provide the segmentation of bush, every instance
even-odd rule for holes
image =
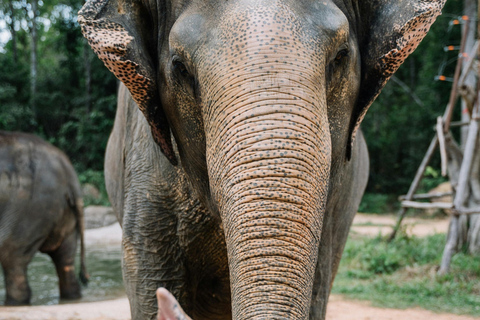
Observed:
[[[98,198],[90,195],[84,195],[83,199],[85,207],[91,205],[97,205],[110,206],[104,180],[104,175],[103,171],[86,170],[78,174],[79,181],[82,186],[89,184],[95,187],[99,191],[100,195]]]
[[[359,212],[370,213],[378,213],[376,214],[385,213],[391,213],[397,211],[399,208],[399,203],[397,199],[397,195],[391,194],[370,193],[366,193],[363,197],[358,210]]]
[[[344,259],[348,261],[350,266],[358,270],[359,274],[369,273],[370,275],[379,274],[390,274],[408,265],[422,265],[438,261],[438,253],[443,251],[444,235],[437,235],[425,238],[411,237],[407,236],[404,232],[401,232],[391,243],[386,242],[384,238],[380,235],[372,239],[364,239],[348,242],[343,255]],[[355,271],[352,275],[356,274]]]

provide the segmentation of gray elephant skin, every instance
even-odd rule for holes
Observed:
[[[80,186],[76,173],[66,155],[55,147],[36,136],[24,133],[0,131],[0,261],[4,273],[6,293],[5,305],[22,305],[30,303],[31,293],[27,277],[27,267],[36,252],[40,251],[49,255],[55,265],[59,281],[60,299],[77,299],[81,297],[81,288],[75,274],[74,262],[78,239],[80,239],[81,251],[81,262],[80,279],[86,284],[87,277],[84,260],[85,255],[83,240],[83,203]]]
[[[114,128],[108,144],[105,163],[107,188],[110,199],[123,229],[123,274],[133,319],[157,319],[186,318],[179,305],[192,319],[324,319],[329,294],[351,224],[365,187],[368,174],[368,153],[359,126],[368,108],[391,76],[421,41],[444,5],[445,0],[186,0],[89,0],[78,14],[82,31],[96,53],[122,82]],[[155,294],[158,287],[158,307]]]

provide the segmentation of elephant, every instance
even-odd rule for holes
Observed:
[[[422,40],[444,5],[445,0],[142,0],[88,0],[79,13],[78,20],[84,35],[97,55],[121,82],[114,126],[108,142],[105,161],[105,177],[108,194],[123,230],[123,275],[133,319],[272,319],[324,319],[329,295],[351,224],[366,186],[369,168],[366,144],[359,128],[367,110],[391,76]]]
[[[60,299],[77,299],[81,297],[81,287],[75,275],[74,262],[78,238],[80,238],[81,259],[80,268],[80,280],[86,284],[88,276],[85,265],[83,203],[79,181],[72,165],[66,155],[58,149],[35,135],[17,132],[0,131],[0,263],[3,269],[6,292],[5,305],[30,305],[31,293],[27,277],[27,267],[37,251],[49,254],[55,266],[59,281]]]

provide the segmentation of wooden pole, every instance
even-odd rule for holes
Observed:
[[[479,41],[477,40],[474,45],[472,49],[469,53],[468,55],[468,59],[463,70],[459,80],[459,86],[465,85],[464,84],[464,83],[473,65],[473,63],[476,59],[476,52],[478,51],[479,47]]]
[[[441,173],[444,178],[447,174],[448,161],[446,147],[445,137],[443,129],[444,129],[442,118],[442,117],[438,116],[437,119],[436,131],[439,142],[439,147],[441,158]]]
[[[462,69],[463,53],[464,53],[467,36],[469,29],[469,23],[465,23],[460,47],[460,53],[458,58],[454,76],[454,79],[448,104],[443,117],[444,121],[443,130],[444,134],[449,131],[454,108],[458,93],[458,84]],[[439,139],[438,135],[435,135],[420,166],[417,171],[416,175],[405,198],[406,202],[413,199],[413,195],[417,190],[422,177],[425,170],[432,157],[436,147],[439,143]],[[388,239],[388,243],[394,239],[408,208],[402,207],[399,212],[397,222],[393,230]]]
[[[459,209],[463,207],[467,197],[468,197],[468,188],[470,173],[475,152],[475,147],[478,135],[478,121],[471,121],[469,130],[463,159],[459,175],[459,180],[457,188],[457,192],[452,206]],[[459,215],[453,215],[451,220],[448,238],[443,254],[440,268],[437,274],[445,274],[449,272],[451,259],[456,250],[459,233],[458,226],[459,228]],[[478,110],[478,103],[476,108]]]
[[[435,150],[438,144],[438,137],[439,136],[435,135],[431,142],[425,155],[418,169],[406,196],[405,195],[405,200],[408,201],[412,200],[414,194],[418,188],[420,182],[425,171],[427,166],[431,160],[433,156]],[[399,228],[406,213],[407,209],[406,207],[402,207],[399,212],[396,224],[393,230],[388,239],[388,242],[390,242],[394,239]]]
[[[413,195],[412,199],[413,198],[415,200],[424,199],[428,199],[439,198],[447,196],[451,196],[454,194],[451,192],[438,192],[436,193],[418,194]],[[401,201],[407,200],[405,195],[401,195],[403,196],[399,196],[398,200]]]
[[[469,127],[469,131],[466,143],[464,155],[459,175],[459,180],[458,182],[456,195],[453,203],[455,208],[461,208],[464,204],[468,195],[468,186],[473,160],[475,153],[475,146],[477,142],[479,125],[477,121],[472,121]],[[478,103],[476,108],[478,110]]]
[[[472,167],[473,160],[475,156],[475,147],[477,143],[478,137],[479,126],[478,122],[474,119],[478,117],[479,108],[478,101],[479,90],[477,81],[477,92],[471,119],[469,125],[468,133],[464,150],[464,154],[460,169],[456,193],[453,203],[454,210],[458,210],[458,213],[468,210],[464,205],[468,197],[470,174]],[[440,267],[438,274],[440,275],[448,273],[450,269],[451,258],[456,251],[460,235],[459,224],[459,214],[456,214],[451,218],[447,240],[444,250]],[[462,36],[462,45],[467,36],[470,23],[474,19],[470,18],[465,24],[464,32]],[[468,69],[463,71],[462,82],[465,79],[469,70]],[[477,5],[478,17],[480,16],[480,0],[479,0]],[[480,50],[479,46],[474,46],[474,50]],[[477,22],[477,31],[480,31],[480,26]]]
[[[437,273],[439,275],[443,275],[449,272],[451,259],[456,249],[456,246],[459,234],[458,230],[459,230],[459,215],[454,215],[451,219],[448,233],[447,238],[447,242],[443,254],[441,263],[440,268]]]
[[[445,133],[449,131],[451,121],[458,94],[458,84],[462,69],[463,61],[463,56],[465,49],[466,40],[469,29],[469,25],[470,21],[469,21],[464,24],[464,30],[463,30],[459,54],[454,75],[454,79],[452,87],[449,101],[444,116],[444,131]]]
[[[401,202],[402,207],[410,208],[423,209],[452,209],[453,205],[451,203],[445,202],[422,202],[410,201],[406,200]]]

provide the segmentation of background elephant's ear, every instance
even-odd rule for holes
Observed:
[[[359,13],[360,25],[359,43],[362,62],[362,77],[359,95],[350,124],[350,139],[347,149],[347,159],[351,157],[352,146],[359,126],[369,108],[389,79],[410,54],[414,51],[426,34],[445,4],[446,0],[356,0],[357,12]]]
[[[148,16],[140,0],[125,1],[121,0],[88,0],[79,13],[78,19],[82,32],[95,52],[108,68],[129,90],[133,98],[145,116],[151,127],[154,139],[170,162],[175,165],[177,161],[173,150],[169,125],[160,102],[156,72],[150,53],[156,52],[154,33],[150,31],[155,29],[147,18]]]

